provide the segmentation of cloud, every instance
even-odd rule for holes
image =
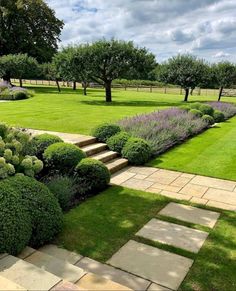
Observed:
[[[133,0],[114,0],[110,1],[100,0],[46,0],[50,7],[54,8],[57,16],[65,21],[65,26],[61,36],[61,45],[64,46],[70,44],[90,42],[94,41],[103,37],[108,38],[115,38],[134,41],[136,45],[148,47],[157,57],[157,61],[161,61],[180,52],[190,52],[202,58],[203,57],[209,60],[213,60],[218,52],[225,52],[217,57],[236,61],[236,0],[230,0]]]
[[[230,56],[230,54],[228,53],[222,52],[224,51],[219,51],[221,52],[218,52],[214,55],[212,56],[215,58],[224,58]]]

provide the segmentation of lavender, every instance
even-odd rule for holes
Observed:
[[[12,92],[17,91],[18,92],[19,91],[26,92],[27,90],[27,89],[20,87],[15,86],[11,88],[10,87],[10,91],[14,91]]]
[[[232,103],[220,102],[208,102],[208,103],[214,110],[218,110],[222,112],[224,115],[226,119],[227,119],[234,116],[235,114],[236,116],[236,105]]]
[[[157,155],[163,152],[177,144],[182,142],[191,136],[195,135],[199,133],[208,127],[207,123],[200,118],[196,117],[184,110],[176,108],[172,108],[166,110],[158,111],[147,114],[138,115],[130,118],[126,118],[120,121],[119,124],[122,128],[133,136],[142,138],[149,142],[152,147],[154,155]]]

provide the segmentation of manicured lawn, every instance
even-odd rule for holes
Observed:
[[[13,125],[18,125],[31,128],[73,133],[89,134],[92,128],[96,125],[105,122],[116,121],[124,117],[173,106],[177,106],[182,104],[183,96],[175,95],[144,92],[128,91],[113,90],[113,102],[110,104],[104,102],[104,90],[100,89],[88,89],[88,96],[83,96],[80,88],[75,93],[72,89],[66,88],[62,88],[62,93],[58,93],[55,87],[34,87],[35,95],[32,99],[22,101],[18,101],[6,103],[0,103],[1,116],[0,120],[7,122]],[[216,100],[216,97],[190,96],[190,101],[197,101]],[[224,98],[225,101],[232,100],[229,98]]]
[[[181,286],[180,290],[234,290],[236,286],[236,279],[235,275],[236,263],[236,227],[235,223],[236,217],[236,213],[225,211],[220,211],[221,215],[214,229],[208,229],[195,225],[181,222],[174,219],[169,219],[159,216],[160,219],[168,220],[199,229],[205,229],[210,233],[203,247],[197,255],[172,247],[162,244],[154,244],[149,241],[135,237],[135,233],[147,222],[152,218],[158,216],[158,212],[171,200],[160,195],[113,186],[99,195],[88,200],[72,210],[65,215],[64,226],[62,233],[57,239],[57,243],[70,250],[74,250],[83,255],[104,262],[108,259],[122,246],[130,239],[140,241],[195,259],[195,262],[186,278]]]
[[[180,145],[158,157],[149,163],[150,166],[181,171],[226,179],[236,180],[236,116],[226,122],[219,124],[217,127],[210,129],[203,133]]]

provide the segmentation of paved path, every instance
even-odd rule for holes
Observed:
[[[177,199],[184,200],[215,207],[228,210],[236,211],[236,182],[197,175],[149,167],[128,167],[112,176],[111,183],[113,184],[154,193],[158,193],[162,195]]]

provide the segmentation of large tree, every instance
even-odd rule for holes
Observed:
[[[22,79],[30,78],[34,78],[37,77],[39,70],[38,63],[35,58],[31,57],[30,57],[26,54],[14,54],[16,55],[8,54],[10,55],[5,55],[1,57],[0,58],[0,77],[4,79],[6,81],[10,83],[11,82],[10,78],[15,78],[20,80],[20,85],[22,88]]]
[[[120,41],[112,39],[113,40],[100,40],[90,45],[88,51],[88,58],[91,60],[89,68],[92,79],[100,84],[104,85],[106,93],[106,101],[111,103],[112,99],[111,90],[111,85],[113,80],[119,78],[140,78],[144,79],[147,78],[149,73],[154,69],[156,64],[154,55],[150,53],[144,48],[139,48],[134,46],[133,42]]]
[[[236,84],[236,66],[233,64],[227,61],[225,62],[221,62],[212,66],[213,69],[216,82],[219,87],[219,93],[218,102],[219,100],[220,102],[224,87],[225,88],[230,88],[231,86]]]
[[[56,51],[58,47],[59,36],[63,27],[63,22],[55,17],[55,12],[42,0],[0,0],[0,55],[24,53],[36,58],[40,62],[49,62]]]
[[[170,58],[167,62],[158,67],[158,75],[157,77],[159,81],[166,83],[178,85],[182,87],[185,91],[184,101],[188,101],[188,97],[189,95],[190,89],[194,88],[204,82],[207,76],[208,69],[208,65],[202,60],[198,59],[194,56],[187,54],[182,55],[178,55],[175,57]]]

